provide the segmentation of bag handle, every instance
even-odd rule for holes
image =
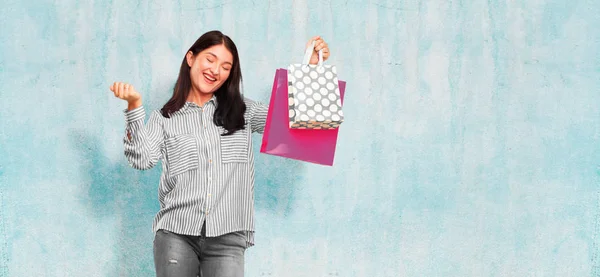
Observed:
[[[315,46],[315,41],[313,40],[310,46],[306,49],[302,64],[304,65],[308,65],[310,61],[311,56]],[[322,66],[323,64],[323,51],[322,49],[318,51],[318,58],[319,58],[318,62],[318,66]]]

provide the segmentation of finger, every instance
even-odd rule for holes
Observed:
[[[113,91],[115,95],[115,96],[119,98],[119,90],[120,82],[115,82],[113,86],[114,91],[113,89]]]
[[[112,86],[112,90],[115,96],[118,97],[118,82],[114,82]]]
[[[124,94],[124,90],[125,90],[124,88],[125,84],[123,83],[119,83],[119,98],[123,98]]]
[[[307,47],[309,47],[314,40],[316,46],[317,43],[317,39],[318,40],[322,38],[319,36],[315,36],[311,38],[307,43]]]
[[[316,52],[318,51],[320,43],[317,41],[315,41],[314,48],[313,50]]]
[[[323,50],[321,49],[325,48],[326,44],[324,42],[320,42],[315,48],[316,51]]]
[[[315,46],[317,46],[325,42],[324,41],[323,39],[319,38],[320,39],[315,40]]]

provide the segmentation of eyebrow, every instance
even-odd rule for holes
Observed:
[[[207,54],[209,54],[213,56],[218,59],[218,58],[215,54],[211,52],[207,52]],[[233,64],[230,62],[229,62],[225,61],[227,62],[223,62],[228,64],[231,65]]]

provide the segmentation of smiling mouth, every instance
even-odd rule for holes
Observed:
[[[208,74],[203,74],[205,79],[209,82],[211,83],[216,81],[216,78],[213,77]]]

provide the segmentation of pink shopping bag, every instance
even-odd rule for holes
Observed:
[[[334,158],[339,128],[326,130],[294,129],[289,129],[288,91],[287,69],[278,69],[275,76],[265,128],[263,135],[260,153],[268,154],[298,160],[324,165],[332,166]],[[340,80],[339,85],[341,101],[343,102],[346,83]]]

